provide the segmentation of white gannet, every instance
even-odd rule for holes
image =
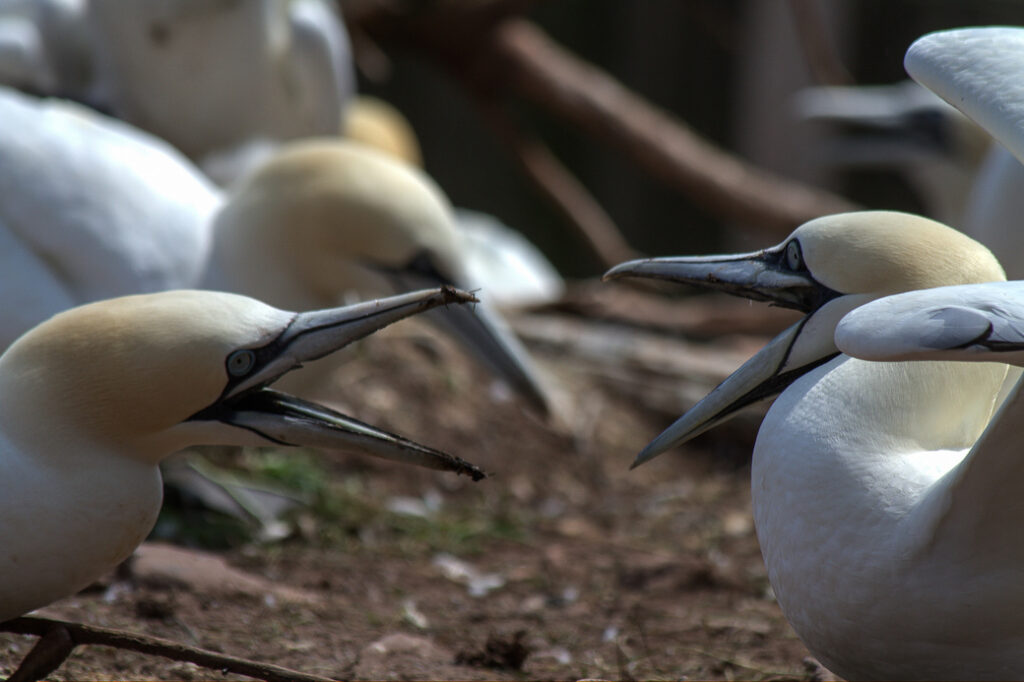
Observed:
[[[282,307],[301,310],[336,305],[347,294],[370,296],[445,283],[472,288],[464,264],[461,239],[446,197],[426,174],[373,148],[334,138],[289,143],[234,188],[212,224],[213,252],[205,288],[240,292]],[[547,391],[526,350],[488,304],[484,288],[480,305],[449,308],[430,314],[444,332],[451,334],[513,389],[543,413],[549,410]]]
[[[87,10],[93,37],[98,96],[121,118],[166,139],[196,161],[212,153],[224,153],[262,139],[273,141],[337,132],[342,109],[354,90],[351,50],[345,27],[333,3],[326,0],[247,0],[240,2],[90,0]]]
[[[444,287],[341,308],[300,313],[285,312],[243,296],[205,291],[176,291],[106,300],[66,311],[27,332],[0,357],[0,622],[12,618],[78,591],[128,557],[151,530],[162,502],[158,463],[167,456],[190,445],[301,446],[359,451],[402,462],[481,477],[484,473],[467,462],[382,431],[318,405],[266,387],[305,361],[322,357],[397,320],[437,306],[472,301],[472,296]]]
[[[743,406],[778,395],[762,423],[754,449],[751,475],[754,518],[770,580],[782,610],[808,648],[830,669],[848,679],[1007,679],[1024,677],[1024,565],[1021,561],[1019,484],[1012,478],[1016,460],[984,447],[989,422],[1008,367],[1003,364],[868,362],[841,355],[835,341],[835,326],[853,309],[884,295],[939,286],[1003,280],[1002,268],[987,249],[962,234],[926,218],[891,212],[863,212],[819,218],[797,228],[783,244],[757,253],[732,256],[648,259],[621,264],[607,277],[640,276],[680,281],[802,310],[808,315],[776,338],[644,449],[637,465],[726,420]],[[969,323],[976,335],[963,343],[978,342],[983,331],[974,319],[957,312],[931,320],[932,328]],[[944,336],[924,329],[922,346]],[[870,307],[852,314],[871,317]],[[989,432],[1010,426],[995,422]]]
[[[910,80],[888,85],[854,86],[823,86],[804,89],[797,94],[795,105],[800,118],[807,121],[830,124],[831,134],[820,155],[823,163],[831,168],[892,168],[900,171],[920,196],[929,216],[952,226],[959,226],[970,198],[975,175],[991,145],[991,138],[977,125],[939,97],[916,83]]]
[[[175,149],[155,137],[68,101],[39,99],[0,86],[0,296],[0,352],[25,331],[59,311],[90,301],[123,295],[197,286],[207,264],[210,241],[209,224],[222,199],[219,191]]]

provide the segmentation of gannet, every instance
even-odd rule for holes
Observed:
[[[801,310],[808,316],[782,333],[644,449],[634,467],[731,417],[741,407],[779,395],[762,422],[754,448],[751,477],[755,524],[771,584],[784,614],[813,654],[835,673],[850,679],[1007,679],[1024,677],[1024,566],[1019,539],[1020,505],[1013,459],[985,446],[989,435],[1010,428],[1001,418],[986,432],[1008,366],[996,363],[920,362],[869,362],[845,356],[836,342],[836,327],[844,316],[871,320],[876,307],[857,308],[884,295],[946,285],[1001,281],[1003,271],[988,249],[952,229],[924,218],[894,212],[862,212],[820,218],[800,226],[781,245],[748,255],[633,260],[610,270],[607,277],[640,276],[680,281]],[[947,337],[943,325],[951,325],[966,345],[983,342],[984,330],[974,317],[956,310],[947,315],[915,314],[910,321],[925,348]],[[872,329],[888,326],[880,316]]]
[[[888,85],[856,86],[823,86],[804,89],[797,94],[796,109],[801,118],[808,121],[831,124],[832,133],[820,156],[826,165],[836,168],[892,168],[901,172],[920,197],[929,216],[947,224],[958,227],[970,200],[975,174],[990,150],[991,138],[981,128],[935,94],[910,80]]]
[[[449,288],[415,292],[340,308],[300,313],[286,312],[240,295],[200,291],[176,291],[106,300],[61,313],[22,336],[0,358],[0,622],[12,618],[76,592],[126,558],[151,530],[161,505],[159,461],[190,445],[293,446],[356,450],[393,460],[480,477],[484,474],[465,461],[387,433],[323,407],[269,388],[269,384],[306,361],[320,358],[395,321],[441,305],[474,301],[470,295]]]
[[[95,56],[97,99],[108,103],[115,115],[165,139],[196,161],[212,153],[223,153],[261,139],[273,141],[336,133],[342,109],[355,88],[348,35],[334,4],[326,0],[247,0],[240,2],[90,0],[87,10]]]
[[[185,157],[163,141],[123,123],[67,101],[39,99],[0,86],[0,302],[0,351],[31,327],[60,311],[85,302],[123,295],[197,286],[207,265],[210,244],[209,225],[222,200],[220,193]]]
[[[88,99],[92,82],[92,47],[89,30],[85,18],[85,0],[3,0],[0,4],[0,84],[39,94],[51,94],[81,100]]]
[[[0,312],[0,349],[49,315],[82,303],[115,296],[179,288],[204,288],[246,294],[288,309],[309,310],[340,304],[348,294],[383,295],[453,281],[476,287],[465,275],[459,241],[446,198],[426,175],[373,150],[338,139],[287,146],[227,199],[180,153],[151,135],[72,103],[39,99],[0,88],[0,179],[0,300],[19,301]],[[449,308],[442,327],[456,335],[504,380],[539,408],[546,405],[545,391],[525,350],[486,303],[460,314]]]
[[[237,291],[282,307],[301,310],[336,305],[348,293],[372,296],[445,283],[472,287],[464,266],[460,239],[447,198],[426,174],[368,146],[331,138],[290,143],[235,187],[214,220],[212,262],[203,288]],[[448,332],[541,412],[548,412],[547,388],[522,345],[488,303],[486,287],[480,293],[481,303],[471,307],[450,307],[432,314],[442,331]]]

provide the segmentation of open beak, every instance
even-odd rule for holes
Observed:
[[[360,451],[395,461],[468,475],[477,480],[484,478],[485,472],[461,459],[376,428],[323,406],[268,388],[269,384],[303,363],[323,357],[400,319],[444,305],[476,302],[472,295],[447,286],[437,289],[420,291],[333,309],[298,313],[288,327],[270,344],[254,350],[253,370],[244,376],[232,380],[215,403],[192,416],[190,420],[215,420],[251,431],[274,444]]]
[[[754,253],[728,256],[655,258],[632,261],[618,265],[605,274],[605,280],[626,277],[646,277],[690,284],[806,312],[807,316],[781,333],[643,449],[634,462],[633,468],[729,419],[744,407],[775,397],[799,377],[838,355],[830,334],[819,334],[813,314],[839,295],[816,281],[807,271],[793,271],[785,267],[783,246]]]

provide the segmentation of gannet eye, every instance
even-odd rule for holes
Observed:
[[[793,240],[786,245],[785,252],[786,265],[793,271],[798,271],[804,269],[802,254],[799,242]]]
[[[248,373],[255,363],[255,354],[252,350],[238,350],[230,354],[227,359],[227,369],[230,375],[236,377],[240,377]]]

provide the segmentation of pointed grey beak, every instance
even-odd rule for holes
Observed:
[[[400,462],[468,475],[477,480],[486,477],[483,471],[464,460],[376,428],[323,406],[270,389],[266,386],[304,362],[321,358],[398,320],[447,304],[459,304],[477,301],[472,295],[449,287],[416,292],[339,308],[296,314],[292,322],[274,341],[260,348],[240,350],[251,368],[241,376],[232,379],[219,400],[193,416],[191,420],[217,420],[255,433],[273,444],[357,451]]]
[[[794,270],[786,267],[786,250],[788,243],[753,253],[731,255],[651,258],[629,261],[616,266],[605,273],[603,279],[610,280],[626,277],[637,277],[663,280],[697,286],[805,312],[813,311],[838,294],[818,282],[805,270]]]
[[[633,463],[633,468],[729,419],[744,407],[773,398],[799,377],[838,355],[830,335],[826,340],[814,334],[810,338],[801,334],[816,311],[842,295],[818,283],[803,266],[799,251],[789,253],[791,262],[787,263],[787,249],[800,248],[789,243],[754,253],[723,256],[651,258],[626,262],[611,269],[603,278],[644,277],[689,284],[802,311],[809,315],[783,332],[644,448]]]
[[[501,317],[484,302],[471,306],[449,307],[430,314],[429,318],[437,327],[460,344],[497,377],[504,381],[534,409],[542,416],[550,416],[552,407],[544,381],[525,348]],[[448,285],[449,281],[434,266],[424,253],[411,267],[400,270],[383,270],[398,288],[427,286]]]

